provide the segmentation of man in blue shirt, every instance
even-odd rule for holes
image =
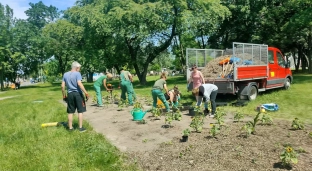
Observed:
[[[84,112],[86,112],[86,107],[85,100],[82,93],[84,93],[86,97],[86,100],[88,100],[89,96],[82,83],[82,77],[79,71],[80,71],[81,65],[77,62],[73,62],[72,65],[72,70],[64,74],[62,82],[62,88],[63,100],[67,102],[68,123],[68,126],[69,130],[73,130],[72,122],[73,120],[73,115],[77,109],[78,114],[79,124],[79,131],[83,133],[86,129],[82,127],[82,123],[83,119],[82,114]],[[67,95],[66,97],[65,86],[67,89]]]

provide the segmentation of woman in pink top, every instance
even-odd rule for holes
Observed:
[[[201,72],[197,70],[197,66],[193,66],[192,68],[192,72],[189,80],[189,83],[193,82],[193,90],[195,90],[199,88],[202,84],[205,84],[205,81],[203,76]],[[196,101],[198,101],[198,96],[196,96]]]

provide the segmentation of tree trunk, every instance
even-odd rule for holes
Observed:
[[[1,88],[2,92],[4,89],[4,85],[3,80],[4,82],[3,77],[4,73],[3,66],[2,64],[2,69],[0,69],[0,80]]]
[[[93,73],[95,72],[89,71],[88,72],[87,77],[87,81],[88,83],[92,83],[93,81]]]

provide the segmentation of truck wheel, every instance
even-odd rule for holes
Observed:
[[[248,99],[251,100],[255,100],[258,94],[258,90],[257,90],[256,86],[251,86],[248,93]]]
[[[284,87],[287,91],[290,87],[290,79],[288,78],[286,78],[284,85]]]

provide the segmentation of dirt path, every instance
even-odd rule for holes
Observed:
[[[165,122],[165,116],[161,117],[161,120],[154,120],[151,113],[146,113],[144,119],[148,122],[145,124],[138,124],[137,122],[133,121],[130,112],[132,109],[132,107],[125,108],[123,111],[118,111],[117,112],[118,108],[116,104],[109,104],[102,108],[97,107],[91,102],[87,102],[87,111],[84,115],[84,117],[92,126],[96,132],[101,133],[114,145],[122,151],[132,152],[145,151],[151,151],[157,149],[161,143],[166,143],[171,142],[174,138],[182,136],[182,131],[187,128],[188,128],[191,121],[191,117],[188,111],[182,111],[183,116],[181,121],[172,121],[173,128],[164,128]],[[210,118],[206,118],[206,122],[204,126],[203,130],[210,128],[210,123],[214,123],[216,121]],[[151,109],[151,106],[144,106],[144,109]],[[227,118],[227,120],[231,118]]]

